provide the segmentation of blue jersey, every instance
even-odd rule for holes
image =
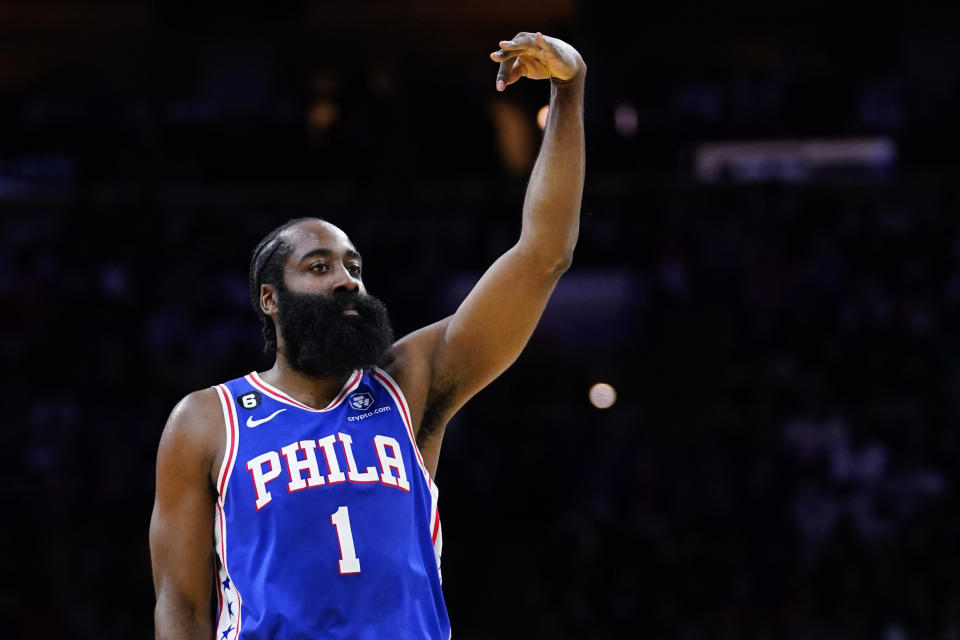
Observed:
[[[224,460],[218,476],[214,539],[219,585],[215,640],[416,638],[449,640],[450,627],[440,585],[440,529],[436,489],[415,444],[409,409],[397,384],[382,369],[355,372],[331,403],[323,409],[312,409],[263,381],[255,372],[215,387],[222,403],[226,433]]]

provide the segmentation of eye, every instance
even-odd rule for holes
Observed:
[[[359,277],[361,273],[361,265],[354,263],[352,263],[347,266],[349,273],[355,277]]]
[[[307,269],[311,272],[322,273],[328,271],[328,266],[324,263],[316,263],[312,265]]]

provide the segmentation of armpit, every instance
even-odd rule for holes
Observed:
[[[420,427],[417,436],[417,443],[421,448],[437,433],[442,431],[450,417],[450,412],[455,395],[456,387],[451,381],[444,381],[443,383],[434,385],[429,390]]]

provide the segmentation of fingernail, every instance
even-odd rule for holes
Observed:
[[[509,46],[514,44],[514,42],[512,41],[500,41],[500,43],[498,43],[502,46],[504,45]]]
[[[505,82],[501,80],[497,80],[496,85],[498,91],[503,91],[505,88]]]

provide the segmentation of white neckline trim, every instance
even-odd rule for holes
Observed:
[[[339,406],[351,391],[357,387],[362,379],[363,370],[355,370],[333,400],[325,407],[321,409],[316,409],[298,401],[279,389],[266,382],[254,371],[246,376],[251,385],[265,392],[273,398],[301,409],[312,412],[327,412]]]

